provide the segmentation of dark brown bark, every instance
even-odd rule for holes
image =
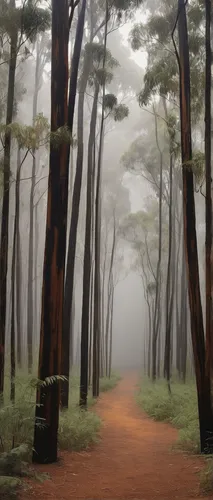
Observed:
[[[213,434],[213,418],[211,406],[210,387],[210,380],[209,376],[205,371],[205,345],[203,319],[200,289],[198,258],[197,244],[194,187],[193,172],[190,164],[192,160],[191,127],[190,98],[190,76],[189,53],[187,24],[185,2],[184,0],[178,0],[178,9],[179,55],[177,53],[180,75],[180,109],[181,131],[182,164],[183,186],[183,204],[184,236],[188,284],[189,301],[191,321],[191,330],[198,398],[198,406],[200,430],[200,444],[202,453],[213,453],[213,447],[212,438]]]
[[[62,385],[61,400],[62,407],[68,408],[69,387],[70,355],[70,331],[72,307],[73,300],[74,282],[75,257],[76,251],[77,231],[79,212],[83,165],[83,128],[84,106],[84,100],[90,65],[90,61],[85,57],[83,73],[81,79],[79,92],[78,111],[77,139],[78,143],[78,148],[75,179],[73,190],[71,220],[68,245],[65,286],[63,317],[63,327],[62,340],[63,344],[62,357],[62,367],[63,373],[67,378],[67,383]],[[72,62],[72,67],[70,80],[68,114],[68,125],[72,136],[76,92],[77,88],[77,79],[83,36],[84,25],[86,5],[86,0],[83,0],[78,20]],[[70,148],[67,160],[68,164],[70,159]]]
[[[90,291],[90,316],[89,335],[89,359],[88,376],[88,380],[89,386],[91,386],[92,376],[92,355],[93,335],[93,305],[94,301],[93,292],[94,273],[93,272],[93,264],[92,262],[91,268],[91,272]]]
[[[211,165],[211,66],[212,62],[211,45],[211,24],[212,4],[212,0],[205,0],[206,14],[206,31],[205,35],[206,55],[205,84],[205,164],[206,186],[205,206],[206,228],[206,374],[210,379],[213,374],[213,322],[212,285],[213,281],[212,258],[212,226],[213,222],[212,217],[212,193],[211,195],[212,188]]]
[[[66,250],[67,207],[68,199],[68,181],[67,146],[65,141],[56,149],[53,141],[50,146],[50,155],[47,212],[46,235],[43,276],[42,305],[40,339],[39,364],[38,378],[43,381],[48,377],[60,375],[61,371],[62,329],[63,309],[64,285],[65,254]],[[52,133],[56,132],[59,128],[65,126],[67,119],[68,64],[68,0],[52,0],[52,34],[51,85],[51,129]],[[36,420],[34,434],[33,461],[39,463],[51,463],[57,461],[57,438],[59,414],[59,385],[55,382],[48,385],[43,385],[37,389]],[[37,425],[41,418],[45,423],[45,428]]]
[[[11,131],[7,129],[5,134],[4,143],[3,174],[3,199],[2,214],[1,231],[0,254],[0,394],[3,394],[4,386],[4,375],[5,353],[5,340],[6,318],[7,294],[7,281],[8,259],[8,242],[9,220],[9,195],[10,171],[11,149]],[[10,43],[10,55],[7,97],[6,125],[10,125],[12,121],[13,115],[15,81],[17,54],[17,32],[14,30],[11,36]],[[15,1],[11,0],[11,7],[15,7]]]
[[[91,280],[91,238],[92,216],[92,184],[93,162],[93,153],[96,134],[96,127],[97,113],[99,89],[99,84],[96,84],[95,88],[90,125],[90,131],[88,145],[88,157],[87,180],[86,218],[85,237],[84,254],[83,277],[83,288],[82,311],[81,336],[81,360],[80,383],[80,405],[85,407],[87,406],[88,384],[88,363],[89,329],[89,321],[90,313],[89,315]]]

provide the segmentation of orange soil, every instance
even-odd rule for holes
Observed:
[[[135,386],[138,378],[133,374],[127,374],[114,390],[101,396],[96,408],[97,412],[103,420],[101,439],[98,445],[86,452],[63,453],[58,464],[47,466],[39,466],[36,470],[48,472],[51,478],[43,483],[30,483],[31,489],[22,494],[22,500],[36,499],[41,500],[77,500],[81,499],[114,500],[171,500],[175,499],[188,500],[195,500],[199,495],[199,473],[203,466],[203,460],[197,457],[184,455],[171,449],[177,438],[177,431],[169,425],[155,422],[142,413],[134,401]],[[213,496],[204,498],[210,500]]]

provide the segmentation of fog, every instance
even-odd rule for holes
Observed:
[[[144,350],[147,345],[147,333],[150,327],[148,309],[154,307],[154,294],[146,292],[157,279],[157,271],[159,187],[159,151],[163,156],[163,181],[164,185],[161,296],[161,312],[164,307],[168,250],[169,200],[169,149],[164,110],[159,90],[154,84],[147,99],[139,107],[139,95],[149,81],[146,75],[159,56],[164,57],[163,48],[155,54],[145,29],[156,8],[156,2],[150,0],[145,6],[123,16],[120,20],[114,15],[107,38],[107,46],[110,56],[109,70],[113,74],[106,86],[108,95],[114,94],[119,105],[129,107],[123,119],[113,119],[113,113],[105,114],[101,196],[101,244],[102,304],[103,324],[106,324],[107,310],[107,277],[109,272],[113,233],[113,219],[116,227],[116,248],[113,266],[113,281],[114,293],[112,331],[112,363],[114,368],[134,367],[140,370],[144,362]],[[42,143],[33,151],[31,146],[21,168],[20,196],[21,278],[20,286],[22,346],[25,362],[27,354],[27,325],[29,321],[28,300],[30,217],[30,193],[32,182],[32,158],[36,155],[36,170],[33,197],[33,235],[34,243],[33,258],[33,307],[31,323],[34,353],[38,353],[40,329],[41,304],[49,164],[49,144]],[[14,120],[20,126],[32,125],[35,88],[36,59],[40,53],[41,72],[38,87],[37,115],[41,114],[50,121],[51,102],[50,71],[50,29],[39,35],[31,43],[28,39],[26,43],[27,50],[24,55],[21,47],[17,58],[16,79],[17,111]],[[84,161],[75,265],[75,313],[73,317],[74,346],[73,359],[77,356],[81,328],[83,263],[86,210],[87,153],[91,112],[94,96],[93,82],[89,82],[86,88],[84,112]],[[173,251],[176,277],[173,307],[173,330],[177,330],[178,316],[181,308],[180,301],[182,241],[182,211],[181,188],[176,192],[174,187],[174,221],[173,234],[176,239]],[[8,272],[7,277],[7,346],[10,342],[11,296],[14,283],[11,279],[17,164],[17,141],[13,137],[11,159]],[[204,278],[204,242],[203,238],[204,200],[201,190],[202,172],[195,192],[199,257],[201,284]],[[78,149],[76,142],[72,149],[69,186],[68,232],[71,218],[72,199]],[[168,112],[175,116],[174,127],[179,141],[179,121],[176,86],[173,95],[168,88]],[[203,123],[201,118],[203,110],[199,111],[200,115],[193,129],[194,148],[203,152]],[[136,51],[133,29],[137,23],[142,23],[144,41],[139,43]],[[89,39],[89,20],[86,20],[79,74],[79,82],[82,71],[84,51]],[[98,107],[96,149],[100,131],[102,96],[100,92]],[[69,48],[72,53],[78,16],[75,12]],[[77,113],[79,90],[78,86],[76,104],[73,139],[77,139]],[[162,326],[161,348],[163,352],[163,340],[165,333],[165,318],[163,313],[159,320]],[[100,29],[100,35],[96,36],[95,43],[102,43],[104,31]],[[8,75],[2,71],[1,85],[6,85]],[[173,169],[180,170],[180,152]],[[178,174],[173,180],[175,186],[181,182]],[[175,85],[178,79],[176,69],[172,77]],[[202,300],[205,307],[204,287],[201,286]],[[5,104],[2,110],[2,124],[5,120]],[[22,159],[26,148],[21,148]],[[40,2],[45,9],[47,2]],[[166,42],[171,49],[171,40]],[[175,356],[176,342],[173,346]],[[189,316],[186,323],[189,327]]]

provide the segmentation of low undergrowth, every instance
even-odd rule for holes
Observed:
[[[200,449],[199,440],[199,429],[196,388],[194,382],[189,382],[185,384],[174,381],[171,384],[171,394],[169,396],[167,384],[161,380],[153,383],[146,379],[142,381],[137,397],[137,401],[140,407],[151,417],[155,420],[167,422],[179,429],[179,435],[175,447],[190,453],[198,454]],[[201,474],[200,483],[201,492],[205,494],[213,493],[213,457],[207,457],[204,469]]]
[[[115,372],[112,372],[111,377],[102,377],[100,380],[100,392],[105,392],[114,388],[121,379],[120,375]]]
[[[150,416],[156,420],[170,423],[179,429],[179,437],[176,445],[185,451],[192,453],[199,453],[199,429],[198,418],[197,401],[196,388],[194,383],[190,382],[186,384],[175,382],[171,382],[171,395],[169,395],[167,386],[165,381],[157,381],[153,384],[149,381],[143,380],[137,396],[137,402],[145,411]]]
[[[209,495],[207,494],[213,493],[213,457],[211,457],[206,460],[206,465],[204,469],[201,474],[200,483],[201,493]]]
[[[14,499],[21,483],[21,477],[29,474],[33,442],[33,437],[35,421],[36,388],[38,382],[35,377],[20,373],[16,378],[15,384],[16,388],[16,396],[14,405],[10,401],[10,385],[9,378],[6,377],[5,384],[5,394],[4,403],[0,408],[0,499]],[[98,439],[101,422],[100,418],[92,411],[84,411],[79,406],[79,375],[74,373],[70,379],[69,409],[61,411],[60,415],[58,437],[58,443],[61,450],[77,451],[88,448],[90,445],[96,443]],[[117,383],[120,378],[116,373],[113,373],[111,379],[105,378],[101,379],[100,384],[100,391],[106,391],[112,389]],[[92,398],[92,391],[90,390],[88,396],[88,407],[90,408],[95,404],[96,400]]]

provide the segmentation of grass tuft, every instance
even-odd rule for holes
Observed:
[[[206,494],[212,493],[213,491],[213,457],[211,457],[207,459],[207,463],[206,466],[202,472],[200,478],[200,485],[201,493]]]
[[[197,398],[195,385],[191,382],[184,385],[184,384],[176,382],[172,382],[171,387],[172,392],[171,397],[168,393],[168,389],[165,381],[156,381],[154,385],[151,381],[143,380],[137,396],[137,402],[149,416],[158,421],[162,421],[170,423],[180,430],[177,445],[180,448],[191,453],[199,453],[199,429],[197,403]]]
[[[92,444],[97,443],[98,439],[101,422],[100,418],[94,413],[90,411],[81,410],[80,408],[76,407],[61,412],[59,426],[59,445],[60,449],[80,451],[79,450],[87,448]]]
[[[121,379],[121,377],[116,372],[112,372],[110,379],[109,377],[102,377],[100,380],[100,392],[105,392],[114,388]]]

